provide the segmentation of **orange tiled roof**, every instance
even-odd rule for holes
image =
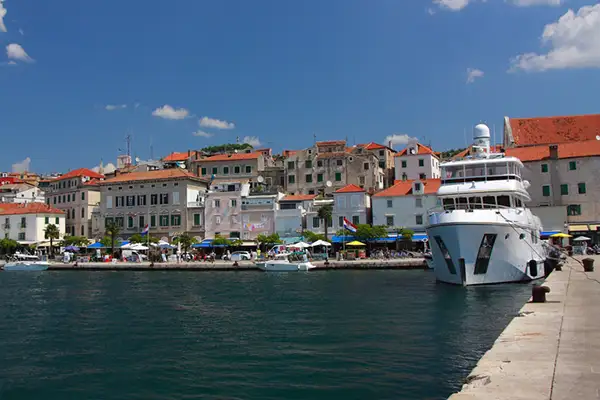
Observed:
[[[432,149],[427,146],[417,143],[417,147],[418,151],[417,150],[417,155],[422,155],[429,154],[433,155],[437,157],[438,153],[434,152]],[[401,151],[399,152],[394,156],[398,157],[402,156],[407,155],[408,150],[408,146]]]
[[[470,155],[472,147],[472,145],[462,151],[458,153],[451,157],[452,160],[455,160],[463,158],[469,155]],[[494,146],[491,146],[491,151],[494,152],[501,152],[503,148],[502,144],[498,144]]]
[[[177,168],[171,168],[173,169],[168,169],[149,171],[132,172],[118,175],[112,178],[97,183],[100,185],[107,185],[124,182],[158,180],[167,180],[179,178],[188,178],[196,180],[208,181],[205,179],[197,176],[188,171]]]
[[[365,190],[358,186],[353,184],[350,184],[334,192],[335,193],[350,193],[361,192],[365,192]]]
[[[55,181],[60,180],[77,177],[82,177],[84,176],[97,179],[101,179],[105,177],[104,176],[89,169],[85,168],[78,168],[80,169],[73,170],[62,175],[55,179]]]
[[[510,118],[509,121],[515,145],[520,146],[526,146],[544,144],[561,143],[573,141],[578,141],[593,140],[598,135],[600,135],[600,114],[592,114],[590,115],[566,116],[558,116],[535,118]]]
[[[414,180],[407,180],[405,181],[395,181],[394,185],[389,188],[375,194],[374,197],[393,197],[409,195],[413,194],[412,192]],[[425,180],[419,180],[424,185],[423,189],[423,194],[436,194],[441,185],[441,179],[429,179]]]
[[[9,215],[32,214],[64,214],[64,212],[58,209],[52,207],[44,203],[35,203],[0,203],[0,215]]]
[[[356,146],[362,147],[368,150],[376,150],[389,148],[387,146],[379,144],[374,142],[370,142],[370,143],[363,144],[359,144]]]
[[[194,156],[197,152],[193,151],[189,153],[187,152],[174,152],[170,154],[163,158],[163,161],[168,162],[170,162],[187,161],[190,156]]]
[[[583,141],[579,142],[563,143],[558,144],[558,158],[562,159],[582,157],[600,156],[600,141],[595,139],[593,140]],[[506,149],[506,155],[519,158],[522,162],[533,161],[539,161],[550,158],[550,152],[549,145],[539,145],[537,146],[519,147]]]
[[[206,161],[210,162],[219,161],[233,161],[250,160],[257,159],[263,154],[256,152],[249,153],[240,153],[222,154],[211,156],[198,160],[199,161]]]
[[[314,195],[287,195],[280,200],[281,201],[306,201],[315,199],[318,196]]]
[[[282,153],[283,156],[286,157],[288,157],[297,154],[298,151],[296,150],[284,150]]]
[[[326,146],[337,145],[341,145],[345,146],[346,145],[346,141],[344,140],[335,140],[331,141],[320,141],[316,142],[316,145],[319,146]]]

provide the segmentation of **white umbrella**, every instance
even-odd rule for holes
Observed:
[[[132,249],[133,245],[132,243],[128,243],[122,246],[121,245],[121,249]]]
[[[296,243],[292,245],[287,246],[289,247],[294,248],[306,248],[311,247],[310,245],[306,243],[301,241],[301,242]]]
[[[148,247],[141,244],[135,244],[130,247],[132,250],[141,251],[148,250]]]
[[[575,241],[587,241],[591,240],[591,238],[583,236],[579,236],[581,237],[578,237],[572,240]]]
[[[323,240],[318,240],[311,244],[312,247],[323,246],[331,246],[331,243],[327,242]]]

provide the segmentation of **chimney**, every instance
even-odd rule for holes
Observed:
[[[558,145],[550,145],[549,148],[550,159],[554,160],[558,160]]]
[[[191,150],[188,149],[188,158],[192,157],[191,156]]]

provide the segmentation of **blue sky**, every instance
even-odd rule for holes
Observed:
[[[596,113],[600,83],[600,8],[590,0],[251,0],[101,1],[61,0],[0,0],[0,127],[4,152],[0,160],[0,170],[10,170],[13,164],[30,158],[30,169],[40,172],[62,171],[114,161],[127,133],[133,134],[133,154],[148,159],[151,140],[155,156],[248,138],[276,150],[309,147],[315,133],[319,140],[346,138],[352,143],[379,141],[393,134],[399,148],[407,136],[416,137],[440,150],[465,145],[463,131],[481,120],[496,126],[499,141],[503,115],[518,117]],[[468,83],[468,69],[477,71]],[[515,61],[516,56],[534,52]]]

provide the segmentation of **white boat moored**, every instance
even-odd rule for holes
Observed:
[[[255,263],[255,264],[260,270],[268,272],[282,272],[303,271],[307,271],[316,267],[308,259],[307,255],[304,253],[300,254],[296,253],[283,253],[276,255],[274,259]]]

